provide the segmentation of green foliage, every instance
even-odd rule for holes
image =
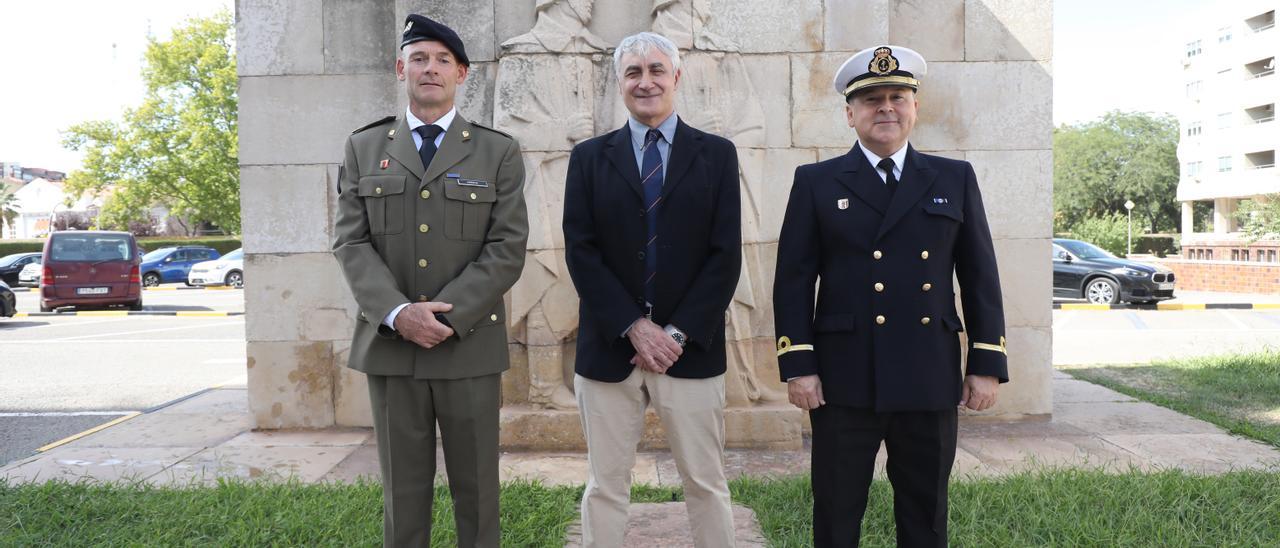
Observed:
[[[1280,352],[1271,352],[1162,361],[1143,366],[1073,368],[1068,371],[1072,376],[1109,387],[1117,391],[1179,411],[1218,425],[1236,434],[1246,436],[1280,447],[1280,390]]]
[[[145,54],[146,64],[142,74],[148,91],[142,104],[125,112],[121,122],[91,121],[74,125],[63,133],[63,146],[85,152],[83,168],[69,175],[66,188],[73,194],[102,191],[115,185],[99,216],[99,226],[123,229],[155,205],[165,205],[176,218],[184,219],[190,235],[199,221],[210,221],[232,234],[240,231],[237,123],[237,84],[232,14],[224,11],[212,17],[191,19],[185,26],[175,29],[169,42],[151,41]]]
[[[1152,234],[1146,234],[1142,235],[1134,234],[1133,239],[1133,252],[1137,253],[1155,255],[1159,257],[1165,257],[1171,255],[1177,255],[1180,251],[1178,235]]]
[[[7,232],[6,227],[16,227],[18,201],[15,195],[17,189],[0,183],[0,239]]]
[[[1239,471],[1215,476],[1191,474],[1175,470],[1147,473],[1135,470],[1112,472],[1044,468],[999,478],[954,477],[949,496],[949,542],[958,546],[1274,546],[1280,532],[1280,471]],[[165,489],[142,482],[131,484],[70,483],[61,481],[27,485],[11,484],[0,478],[0,546],[375,546],[382,543],[382,490],[376,482],[314,484],[222,481],[215,485]],[[582,486],[544,486],[533,482],[504,483],[500,493],[501,546],[563,546],[568,525],[577,517]],[[807,475],[778,478],[741,477],[730,482],[732,500],[753,508],[770,547],[803,547],[812,546],[812,494]],[[892,492],[887,480],[872,481],[861,544],[868,547],[895,546]],[[452,507],[447,488],[439,485],[434,492],[432,546],[456,545]],[[632,493],[633,502],[682,499],[677,488],[638,486]]]
[[[1128,222],[1125,215],[1117,213],[1096,217],[1088,216],[1077,223],[1072,229],[1072,238],[1091,243],[1121,257],[1126,256]],[[1139,235],[1138,230],[1142,227],[1135,227],[1135,244]]]
[[[12,239],[0,239],[0,256],[10,255],[15,253],[34,252],[42,252],[45,241],[44,239],[26,239],[22,240]]]
[[[166,238],[162,237],[148,238],[138,238],[138,244],[146,250],[150,251],[164,247],[190,245],[206,246],[216,249],[222,255],[241,247],[242,243],[237,237],[213,237],[191,238]]]
[[[1112,111],[1096,121],[1054,129],[1054,175],[1055,231],[1076,231],[1075,226],[1086,218],[1126,212],[1123,205],[1127,199],[1134,202],[1134,223],[1145,226],[1144,232],[1177,231],[1180,220],[1180,206],[1175,197],[1180,174],[1176,153],[1178,138],[1178,122],[1172,116]]]
[[[1267,239],[1273,240],[1280,238],[1280,193],[1267,195],[1264,200],[1245,199],[1239,202],[1236,215],[1247,240],[1251,242]]]

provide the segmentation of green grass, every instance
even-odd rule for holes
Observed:
[[[952,483],[950,502],[951,544],[957,546],[1280,546],[1280,471],[1241,471],[1218,476],[1200,476],[1179,472],[1106,474],[1098,471],[1044,470],[994,479],[964,479]],[[0,479],[0,546],[210,546],[376,546],[381,539],[381,494],[377,483],[308,485],[225,482],[216,486],[180,489],[127,485],[99,485],[53,482],[40,485],[9,485]],[[561,546],[567,525],[575,519],[582,487],[548,487],[533,483],[506,483],[501,496],[504,546]],[[811,499],[807,477],[776,479],[742,478],[730,483],[734,500],[754,509],[771,546],[807,546],[811,544]],[[864,526],[863,546],[894,546],[892,496],[887,482],[875,481]],[[433,545],[454,545],[452,515],[445,488],[436,491]],[[632,490],[635,502],[662,502],[682,498],[678,488],[639,486]]]
[[[1193,416],[1220,426],[1236,434],[1253,438],[1280,448],[1280,352],[1257,353],[1164,361],[1138,366],[1099,366],[1063,369],[1073,377],[1105,386],[1122,393]]]

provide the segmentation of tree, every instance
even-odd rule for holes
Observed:
[[[6,227],[12,230],[16,230],[16,219],[19,213],[17,210],[18,204],[18,200],[16,197],[16,190],[10,187],[4,186],[0,191],[0,237],[3,237]]]
[[[1126,212],[1123,205],[1126,200],[1133,200],[1135,224],[1143,223],[1150,232],[1176,231],[1180,220],[1180,206],[1176,199],[1176,190],[1180,175],[1177,157],[1178,125],[1176,118],[1166,115],[1112,111],[1095,121],[1056,128],[1054,132],[1054,167],[1055,231],[1068,231],[1086,218]]]
[[[78,124],[64,131],[63,146],[85,152],[84,167],[68,176],[67,189],[73,196],[114,188],[100,213],[99,224],[104,227],[124,228],[132,221],[147,218],[150,208],[162,204],[184,224],[190,234],[201,221],[209,221],[234,234],[240,231],[236,77],[232,15],[225,10],[211,17],[192,19],[173,31],[170,41],[151,40],[146,51],[143,78],[148,92],[140,106],[125,111],[121,121],[91,121]]]
[[[1265,239],[1273,240],[1280,239],[1280,193],[1267,195],[1262,199],[1246,199],[1239,202],[1236,215],[1246,239],[1250,243]]]
[[[1073,238],[1091,243],[1106,250],[1119,257],[1123,257],[1127,255],[1128,235],[1128,221],[1127,216],[1119,213],[1111,213],[1097,217],[1089,216],[1083,219],[1074,226],[1072,234]],[[1143,234],[1139,225],[1133,235],[1135,239]]]

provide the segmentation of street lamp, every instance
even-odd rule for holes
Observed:
[[[1127,250],[1126,257],[1132,254],[1132,210],[1136,205],[1130,200],[1128,200],[1123,204],[1127,211],[1128,218],[1127,239]]]

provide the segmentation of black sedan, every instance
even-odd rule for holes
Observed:
[[[1067,239],[1053,239],[1053,275],[1054,297],[1082,298],[1096,304],[1110,304],[1122,302],[1139,303],[1150,303],[1173,298],[1174,284],[1174,274],[1170,269],[1116,257],[1103,249],[1082,241]]]
[[[0,257],[0,279],[10,286],[17,286],[19,272],[28,264],[33,262],[40,263],[42,255],[42,252],[28,252],[24,253],[18,253]]]
[[[5,282],[0,281],[0,317],[13,317],[16,313],[16,296],[10,288]]]

